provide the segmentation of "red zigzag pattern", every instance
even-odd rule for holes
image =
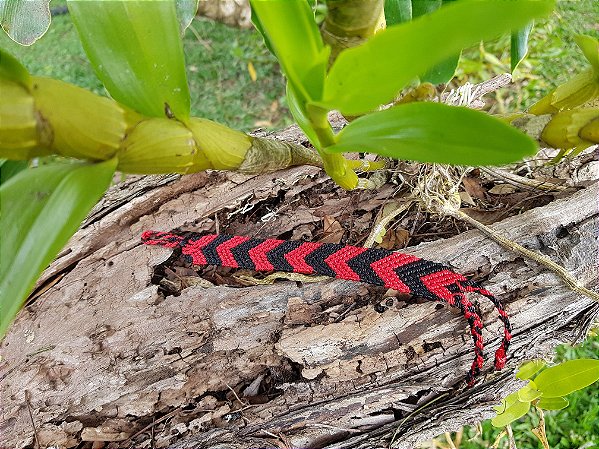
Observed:
[[[141,240],[146,244],[179,249],[184,257],[193,265],[218,265],[235,268],[244,268],[259,271],[284,271],[308,274],[319,274],[348,280],[366,282],[432,300],[445,302],[460,309],[469,324],[474,344],[475,357],[467,377],[468,385],[472,385],[483,367],[483,355],[482,320],[475,307],[466,296],[465,292],[477,292],[493,302],[504,325],[502,342],[495,354],[495,369],[500,370],[505,364],[507,351],[511,337],[511,328],[508,316],[501,304],[490,292],[460,274],[441,264],[421,259],[413,255],[379,249],[374,249],[345,245],[269,239],[257,239],[239,236],[221,235],[203,235],[195,233],[178,234],[153,231],[145,231]]]

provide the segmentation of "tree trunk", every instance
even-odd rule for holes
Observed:
[[[224,23],[228,25],[235,26],[241,28],[247,28],[251,27],[251,12],[248,0],[200,0],[198,10],[198,14]]]
[[[168,257],[168,249],[140,245],[140,235],[143,230],[204,229],[228,219],[226,232],[274,238],[303,223],[313,223],[352,207],[370,212],[387,201],[395,187],[387,186],[376,192],[343,192],[331,188],[325,175],[316,167],[296,167],[276,173],[253,176],[214,172],[178,177],[139,177],[114,187],[40,280],[36,294],[17,319],[0,346],[0,447],[32,447],[35,433],[39,444],[72,447],[82,441],[113,441],[114,447],[228,448],[273,447],[337,448],[412,447],[419,441],[493,416],[492,405],[521,385],[512,377],[520,361],[549,356],[557,343],[580,341],[599,312],[599,304],[571,292],[558,278],[533,262],[517,257],[475,231],[407,249],[410,253],[454,266],[458,272],[488,278],[483,284],[504,300],[515,330],[506,370],[489,374],[472,389],[463,389],[463,379],[471,361],[471,345],[463,318],[446,307],[430,302],[399,300],[382,315],[371,307],[387,293],[379,288],[348,281],[330,280],[317,283],[282,282],[243,288],[189,286],[178,296],[166,296],[151,282],[153,267]],[[597,285],[598,183],[572,195],[492,225],[496,231],[513,240],[551,256],[591,288]],[[498,342],[499,323],[492,308],[481,302],[488,348],[486,364]],[[331,201],[311,208],[297,202],[315,185],[330,192]],[[281,200],[274,220],[263,220],[275,200]],[[298,139],[296,130],[282,135]]]

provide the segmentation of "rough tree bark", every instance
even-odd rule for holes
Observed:
[[[248,0],[200,0],[199,3],[198,14],[207,17],[211,19],[220,21],[228,25],[235,26],[241,28],[247,28],[251,27],[251,12],[249,2]]]
[[[34,445],[34,432],[40,445],[72,447],[80,441],[115,441],[115,447],[128,447],[133,442],[173,448],[326,447],[410,447],[420,441],[494,415],[491,406],[520,385],[512,377],[520,361],[549,356],[557,343],[579,341],[599,312],[599,305],[568,290],[552,273],[503,249],[476,231],[407,249],[418,256],[450,264],[461,272],[485,278],[485,285],[506,303],[515,331],[507,369],[490,375],[470,390],[463,390],[463,378],[471,361],[471,344],[463,319],[447,307],[429,302],[398,300],[391,309],[379,315],[371,306],[386,293],[372,286],[335,280],[309,284],[286,281],[272,285],[243,288],[190,286],[179,296],[164,297],[151,282],[152,267],[167,258],[168,250],[140,245],[140,233],[147,229],[167,230],[178,227],[201,230],[220,213],[239,214],[243,206],[282,197],[288,208],[279,208],[277,220],[264,223],[257,219],[225,231],[272,238],[287,222],[321,220],[318,211],[294,210],[293,201],[310,186],[327,181],[321,171],[313,167],[297,167],[273,174],[245,176],[232,173],[203,173],[182,177],[144,177],[115,187],[42,277],[37,293],[19,316],[0,346],[0,447],[20,448]],[[547,254],[569,269],[587,286],[597,286],[598,183],[564,198],[493,225],[494,229],[513,240]],[[351,203],[366,208],[382,204],[393,189],[381,192],[338,192],[335,208]],[[491,307],[482,301],[489,357],[498,342],[499,323]]]

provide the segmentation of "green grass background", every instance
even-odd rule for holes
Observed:
[[[208,118],[238,129],[246,131],[262,126],[279,128],[293,122],[285,107],[284,84],[276,60],[264,46],[261,37],[252,30],[239,30],[204,19],[195,19],[191,27],[187,29],[184,38],[188,80],[191,94],[193,115]],[[31,47],[23,47],[10,40],[4,33],[0,32],[0,46],[12,53],[35,75],[46,76],[69,82],[101,94],[107,95],[86,57],[69,15],[55,16],[47,33]],[[248,68],[249,62],[255,67],[257,77],[255,82],[251,80]],[[52,0],[51,7],[65,5],[64,1]]]
[[[599,448],[599,381],[585,389],[568,395],[569,406],[559,411],[544,411],[548,443],[552,449],[573,449],[577,448],[594,449]],[[494,428],[488,420],[482,424],[482,433],[477,432],[476,427],[465,427],[460,448],[467,449],[474,449],[491,448],[501,430]],[[530,430],[540,423],[537,414],[530,410],[527,415],[512,424],[513,433],[518,448],[525,449],[544,447]],[[577,358],[599,358],[599,335],[586,338],[585,343],[575,347],[568,345],[563,345],[557,348],[555,359],[556,363]],[[504,437],[500,444],[500,448],[508,448],[507,438]]]
[[[184,39],[193,115],[209,118],[246,132],[258,126],[280,128],[292,122],[285,105],[284,86],[276,60],[265,48],[259,35],[251,30],[238,30],[203,19],[196,19],[186,33]],[[573,39],[574,33],[584,33],[599,37],[599,0],[560,0],[553,16],[537,23],[532,33],[529,57],[516,70],[514,87],[497,93],[492,104],[492,110],[499,112],[522,110],[537,100],[550,89],[566,80],[585,66],[584,58],[576,49]],[[94,74],[80,44],[68,15],[55,17],[47,34],[31,47],[20,47],[0,32],[0,45],[18,57],[33,74],[61,79],[106,95],[105,90]],[[547,413],[546,420],[549,443],[553,449],[580,448],[599,448],[599,383],[569,396],[570,406],[562,411]],[[456,76],[456,84],[486,80],[496,74],[509,71],[509,38],[505,37],[465,51]],[[485,421],[482,434],[477,434],[473,428],[466,430],[460,448],[477,449],[491,446],[499,432]],[[542,447],[529,430],[537,423],[537,418],[532,413],[513,425],[516,441],[522,449]],[[599,358],[599,337],[594,337],[578,348],[563,346],[557,350],[557,361],[585,357]],[[248,69],[250,62],[256,70],[257,78],[252,82]],[[61,6],[65,2],[53,0],[52,6]],[[507,447],[505,439],[499,447]]]

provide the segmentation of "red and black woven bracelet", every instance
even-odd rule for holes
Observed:
[[[219,234],[207,234],[188,233],[184,235],[154,231],[147,231],[142,234],[142,243],[180,249],[187,261],[195,265],[213,265],[262,271],[281,271],[330,276],[336,278],[380,285],[404,293],[431,300],[445,302],[452,306],[459,308],[468,322],[474,343],[475,358],[467,376],[468,386],[473,385],[483,366],[483,354],[482,319],[465,293],[476,292],[490,299],[497,310],[504,327],[502,341],[495,354],[495,370],[503,369],[506,361],[506,353],[511,337],[511,329],[508,317],[502,305],[492,293],[460,274],[441,264],[422,259],[412,255],[380,249],[376,249],[337,244],[269,239],[260,239]]]

